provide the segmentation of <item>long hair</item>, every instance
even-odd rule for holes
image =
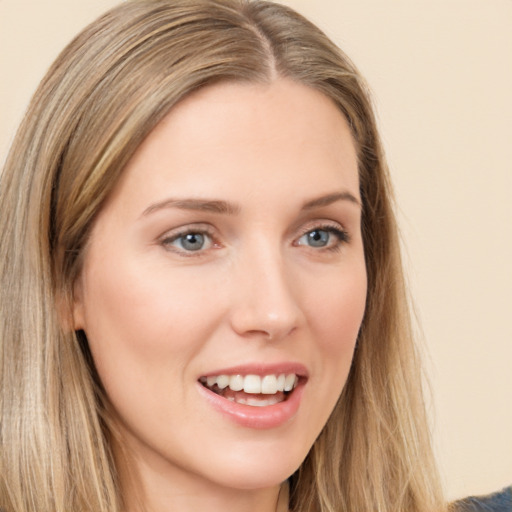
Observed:
[[[198,89],[220,81],[268,83],[282,76],[316,89],[332,99],[349,123],[357,150],[363,213],[362,229],[368,279],[367,305],[349,378],[331,417],[297,472],[290,477],[290,507],[293,512],[430,512],[443,509],[421,391],[421,371],[412,338],[388,174],[367,89],[354,65],[318,28],[287,7],[264,1],[236,0],[134,0],[109,11],[77,36],[56,60],[36,92],[13,143],[0,181],[0,230],[3,239],[0,248],[0,382],[0,508],[8,512],[119,512],[123,502],[112,450],[112,432],[108,403],[103,395],[85,342],[71,329],[69,318],[75,280],[80,272],[84,247],[96,216],[124,168],[142,141],[177,102]]]

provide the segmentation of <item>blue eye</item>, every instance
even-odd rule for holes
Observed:
[[[189,233],[183,236],[182,236],[177,239],[183,249],[190,251],[195,251],[199,250],[203,248],[205,244],[205,235],[198,233]]]
[[[325,247],[329,242],[331,235],[328,231],[317,229],[309,232],[302,236],[306,238],[306,243],[312,247]]]
[[[328,226],[329,227],[321,227],[310,230],[303,234],[297,241],[297,245],[308,246],[312,248],[338,249],[342,242],[346,242],[349,240],[348,235],[345,231],[337,228]]]
[[[194,231],[191,231],[186,233],[180,234],[166,239],[162,242],[165,246],[187,252],[197,252],[209,248],[212,243],[211,238],[208,234]]]

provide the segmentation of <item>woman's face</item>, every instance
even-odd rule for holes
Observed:
[[[297,469],[325,424],[345,384],[365,306],[366,278],[360,221],[361,213],[356,153],[347,123],[332,102],[318,92],[282,78],[268,85],[222,84],[205,88],[177,105],[140,146],[95,222],[75,291],[74,326],[86,333],[97,370],[115,412],[115,420],[143,477],[179,482],[182,488],[194,482],[240,489],[259,489],[277,485]]]

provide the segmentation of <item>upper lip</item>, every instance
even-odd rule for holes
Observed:
[[[302,364],[294,362],[283,362],[274,364],[256,363],[243,364],[214,370],[200,375],[200,377],[204,377],[224,375],[254,375],[263,376],[268,375],[291,374],[293,373],[300,377],[308,377],[308,372],[305,366]]]

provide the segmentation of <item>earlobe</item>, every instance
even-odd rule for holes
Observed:
[[[80,302],[74,302],[73,305],[72,318],[73,326],[73,330],[77,331],[78,330],[83,330],[85,325],[83,312],[82,303]]]
[[[73,288],[72,305],[72,309],[71,313],[73,330],[83,330],[85,326],[83,305],[82,294],[82,288],[81,284],[78,279]]]
[[[55,301],[56,312],[59,324],[64,331],[75,331],[83,328],[84,322],[84,317],[82,303],[80,296],[73,293],[69,298],[70,293],[62,292],[57,294]]]

